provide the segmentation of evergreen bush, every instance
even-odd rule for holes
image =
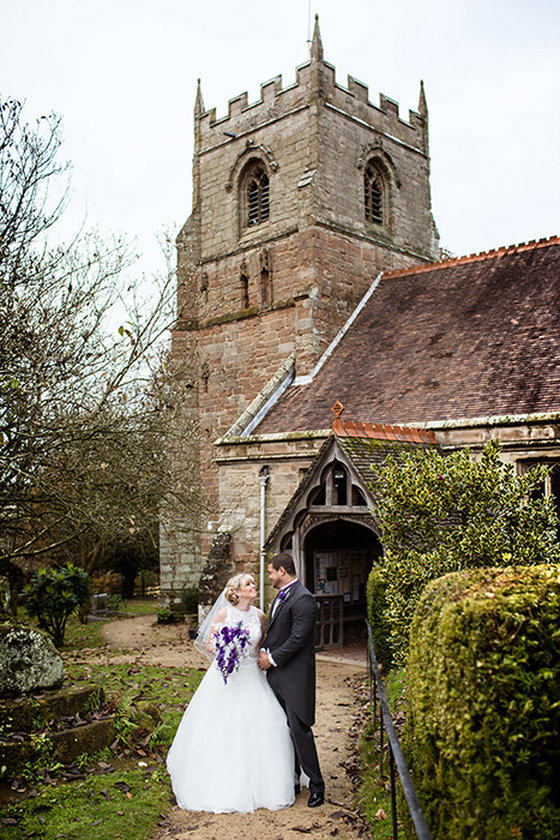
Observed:
[[[387,673],[390,669],[392,662],[390,639],[390,629],[386,617],[386,609],[387,605],[386,594],[387,585],[383,567],[374,567],[368,577],[367,590],[367,611],[368,619],[371,629],[373,646],[376,658],[378,662]]]
[[[513,466],[500,460],[500,441],[492,440],[486,444],[478,461],[473,459],[468,449],[445,455],[434,449],[409,449],[396,447],[393,454],[385,453],[383,465],[372,465],[375,477],[370,487],[375,500],[374,513],[382,531],[387,606],[384,613],[390,629],[390,639],[394,665],[406,664],[410,625],[417,603],[426,584],[447,573],[473,567],[541,564],[558,562],[560,551],[557,539],[558,519],[552,498],[543,498],[541,490],[548,471],[548,467],[537,467],[523,475],[517,475]]]
[[[181,592],[181,611],[188,615],[198,615],[198,587],[193,586],[185,588]]]
[[[482,837],[497,840],[556,840],[560,835],[560,569],[555,565],[470,570],[447,575],[426,587],[418,606],[411,628],[408,668],[408,714],[404,740],[417,792],[432,835],[440,840],[474,840]]]
[[[51,636],[56,647],[60,648],[63,644],[68,617],[86,601],[90,594],[91,588],[89,576],[85,570],[71,563],[66,566],[58,568],[45,568],[36,572],[24,590],[22,600],[26,611],[29,615],[38,619],[39,626]]]

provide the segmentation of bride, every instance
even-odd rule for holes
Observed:
[[[229,580],[224,591],[201,626],[195,645],[214,660],[186,709],[168,754],[167,766],[178,805],[183,809],[216,812],[250,812],[258,808],[274,810],[290,806],[294,801],[294,751],[285,715],[257,662],[257,654],[264,636],[264,614],[252,604],[257,594],[254,580],[249,574],[238,574]]]

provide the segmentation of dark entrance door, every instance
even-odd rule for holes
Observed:
[[[357,523],[340,519],[327,522],[314,528],[305,539],[306,585],[316,596],[319,608],[316,642],[318,648],[338,647],[361,638],[364,631],[364,620],[366,616],[366,599],[367,579],[373,564],[377,562],[382,552],[380,543],[373,531]]]

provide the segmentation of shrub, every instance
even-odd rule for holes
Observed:
[[[188,615],[198,615],[198,588],[193,586],[182,590],[181,595],[181,611]]]
[[[172,619],[172,613],[169,607],[165,606],[159,606],[156,612],[157,620],[157,624],[167,624],[171,623]]]
[[[427,583],[449,572],[484,566],[523,565],[558,562],[560,551],[557,541],[558,520],[552,499],[536,498],[548,471],[547,467],[537,468],[524,475],[516,475],[513,465],[500,461],[500,443],[494,440],[486,444],[479,460],[474,461],[467,449],[444,456],[434,449],[412,450],[396,449],[394,455],[385,455],[385,464],[374,466],[375,481],[369,486],[375,498],[374,514],[382,527],[387,604],[385,615],[388,621],[394,662],[400,665],[406,662],[410,622],[423,589]]]
[[[115,594],[108,595],[107,600],[107,609],[111,612],[118,612],[121,606],[122,602],[120,595],[115,593]]]
[[[32,578],[30,584],[26,586],[23,595],[23,601],[25,609],[29,615],[38,619],[39,626],[50,634],[56,647],[61,647],[64,641],[67,619],[74,612],[86,601],[90,593],[90,583],[88,573],[73,564],[58,568],[48,568],[37,571]]]
[[[374,567],[369,576],[367,586],[367,609],[368,619],[371,629],[373,646],[376,658],[379,663],[387,673],[392,665],[392,656],[390,642],[390,629],[386,617],[386,610],[387,606],[386,593],[387,584],[383,567]]]
[[[471,838],[554,840],[560,836],[560,570],[553,565],[465,571],[446,576],[426,587],[412,623],[408,669],[408,714],[404,740],[412,762],[413,779],[430,829],[437,840],[465,840]]]

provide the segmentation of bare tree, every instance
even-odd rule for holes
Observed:
[[[39,558],[55,559],[62,549],[88,554],[82,561],[91,565],[104,547],[119,539],[152,538],[159,505],[164,502],[179,509],[179,517],[194,518],[198,503],[187,482],[178,481],[177,469],[188,470],[188,456],[179,463],[169,456],[175,449],[169,438],[171,426],[184,444],[196,434],[187,411],[184,424],[170,421],[185,409],[190,387],[188,372],[170,369],[166,361],[166,337],[174,316],[176,275],[170,264],[162,274],[142,283],[129,281],[132,259],[129,247],[123,240],[103,241],[94,233],[81,233],[69,245],[50,247],[47,236],[66,205],[69,167],[57,162],[61,143],[59,117],[41,117],[33,127],[25,123],[20,102],[0,99],[0,573],[16,582],[19,570]]]

